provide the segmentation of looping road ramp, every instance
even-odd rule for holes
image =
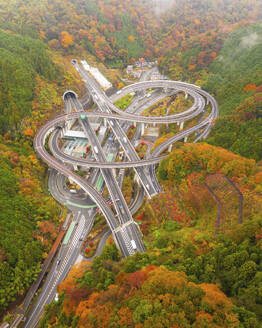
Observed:
[[[156,164],[165,157],[160,155],[172,144],[191,135],[195,135],[194,143],[207,137],[214,121],[218,115],[218,105],[214,98],[206,92],[198,87],[188,83],[164,80],[139,82],[128,86],[119,91],[109,99],[106,95],[91,79],[81,66],[74,59],[73,64],[82,77],[88,90],[99,110],[91,112],[85,111],[81,108],[74,112],[70,112],[70,107],[66,110],[66,114],[60,115],[49,121],[37,131],[34,140],[34,147],[37,154],[50,167],[67,177],[85,191],[96,204],[105,217],[116,243],[124,256],[129,256],[138,251],[143,252],[144,247],[140,237],[140,232],[137,224],[133,221],[132,217],[125,221],[116,216],[102,196],[94,187],[73,171],[66,164],[77,166],[99,168],[106,178],[106,173],[111,178],[107,180],[112,182],[112,175],[109,170],[117,168],[121,169],[130,168],[137,170],[138,179],[144,173],[148,182],[141,184],[150,198],[149,183],[152,190],[151,196],[157,194],[161,190],[157,180],[155,172]],[[127,160],[123,162],[106,162],[104,154],[96,157],[97,162],[75,158],[64,153],[59,147],[57,141],[67,120],[83,120],[82,125],[86,127],[87,133],[90,128],[88,120],[92,118],[101,118],[107,120],[108,124],[113,131],[121,146],[125,152]],[[182,93],[194,99],[194,104],[184,112],[166,116],[148,117],[121,110],[112,103],[130,93],[145,93],[147,89],[158,89],[165,93],[169,92]],[[136,123],[147,124],[168,124],[173,123],[184,124],[184,122],[195,118],[199,118],[196,125],[177,134],[157,147],[148,158],[141,160],[137,158],[133,145],[129,141],[122,127],[123,121],[132,124]],[[80,107],[77,94],[71,90],[63,95],[64,102],[75,98],[76,106]],[[97,139],[93,133],[88,133],[94,140],[92,145],[93,153],[102,152],[102,148],[97,146]],[[54,131],[50,149],[54,157],[45,148],[46,139]],[[125,207],[124,203],[117,205],[121,208]],[[118,202],[113,201],[114,205]],[[131,157],[130,153],[135,155]]]

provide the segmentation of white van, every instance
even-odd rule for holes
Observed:
[[[137,249],[137,248],[136,244],[134,240],[131,240],[131,244],[133,248],[133,249]]]
[[[94,146],[94,150],[96,154],[97,153],[98,155],[98,150],[97,146]]]

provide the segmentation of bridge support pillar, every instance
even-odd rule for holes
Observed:
[[[141,134],[144,135],[145,131],[145,124],[143,122],[142,125]]]
[[[104,127],[108,126],[107,125],[107,119],[105,118],[103,119]]]
[[[112,231],[112,236],[117,247],[120,251],[121,253],[121,249],[117,239],[114,231]]]
[[[116,180],[116,169],[114,169],[116,168],[112,169],[113,175]]]
[[[180,124],[180,131],[183,130],[184,126],[184,122],[183,120]]]
[[[136,128],[137,123],[138,122],[133,122],[133,124]]]
[[[76,165],[73,166],[75,171],[77,171],[78,170],[78,166]]]
[[[185,99],[188,99],[188,93],[185,92]]]
[[[153,123],[153,127],[156,127],[156,123]]]
[[[174,145],[170,144],[170,147],[169,145],[168,149],[169,154],[172,150],[172,146]]]
[[[69,129],[69,125],[67,120],[65,123],[65,134]]]
[[[188,139],[188,137],[187,135],[184,139],[185,144],[186,143]]]
[[[66,132],[71,129],[72,125],[74,124],[74,120],[67,120],[65,124],[65,132]]]
[[[140,180],[137,174],[138,173],[135,173],[135,177],[134,178],[135,182],[138,182],[136,183],[140,185]]]

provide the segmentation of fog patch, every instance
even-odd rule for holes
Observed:
[[[169,9],[175,4],[176,0],[153,0],[154,6],[154,11],[157,17],[158,16],[159,16],[166,12]]]
[[[257,33],[252,33],[246,36],[241,39],[240,47],[243,48],[249,48],[253,47],[259,43],[260,42],[260,38]]]

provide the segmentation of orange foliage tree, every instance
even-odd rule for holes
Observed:
[[[68,48],[68,47],[73,45],[74,44],[72,36],[66,31],[62,31],[60,37],[60,41],[62,45],[64,48]]]
[[[135,37],[132,35],[130,35],[129,34],[128,39],[130,42],[134,42],[135,41]]]
[[[258,89],[256,88],[258,87],[254,84],[249,84],[245,86],[244,91],[250,92],[248,91],[250,91]]]

